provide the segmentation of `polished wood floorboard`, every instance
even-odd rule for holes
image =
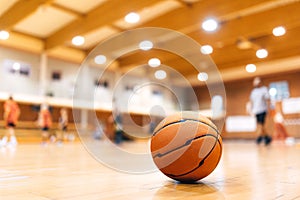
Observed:
[[[7,200],[23,199],[38,200],[45,200],[52,199],[61,200],[118,199],[126,200],[137,199],[172,200],[183,199],[203,199],[208,200],[212,199],[247,200],[291,200],[300,199],[300,146],[296,144],[291,146],[278,142],[267,147],[263,146],[257,146],[251,141],[225,141],[222,159],[216,170],[210,175],[196,184],[181,184],[170,179],[158,172],[137,175],[119,172],[109,168],[98,162],[83,146],[81,142],[69,143],[59,146],[52,144],[45,146],[38,144],[21,144],[16,148],[0,148],[0,199]],[[147,151],[149,143],[143,142],[126,142],[119,147],[131,151]],[[105,145],[108,141],[96,141],[97,146]]]

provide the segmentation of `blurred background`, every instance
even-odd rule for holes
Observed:
[[[103,126],[113,110],[113,98],[115,97],[119,105],[130,100],[130,109],[123,112],[123,126],[128,125],[127,130],[135,132],[134,137],[129,135],[129,140],[151,136],[150,126],[152,121],[156,123],[166,115],[181,110],[198,110],[215,121],[224,120],[220,125],[223,139],[254,139],[256,126],[255,119],[247,113],[246,107],[252,87],[253,78],[259,76],[268,88],[271,99],[270,113],[279,103],[287,131],[291,137],[299,137],[300,117],[300,92],[299,88],[300,64],[300,2],[296,0],[246,0],[240,1],[218,0],[132,0],[128,1],[114,0],[0,0],[0,134],[4,133],[3,110],[3,103],[11,94],[20,105],[21,113],[16,133],[20,143],[40,140],[39,132],[36,124],[40,104],[46,102],[50,105],[54,126],[58,126],[60,108],[68,108],[69,131],[76,133],[72,112],[78,112],[80,128],[96,131],[97,127],[93,121],[94,112]],[[114,46],[110,46],[111,54],[106,56],[104,49],[92,50],[99,44],[125,31],[145,27],[165,28],[179,32],[195,40],[202,47],[191,53],[186,45],[167,35],[150,36],[145,33],[136,38],[136,44],[126,40],[125,33],[123,40],[115,41]],[[94,91],[94,107],[83,104],[71,107],[75,87],[80,87],[84,93],[86,87]],[[226,96],[210,94],[208,84],[217,90],[220,83],[214,76],[212,69],[218,69],[226,91]],[[179,54],[156,48],[158,43],[161,47],[170,45],[182,50]],[[267,121],[268,132],[272,133],[274,128],[273,116],[268,114]],[[82,63],[86,64],[83,78],[78,82],[77,76]],[[156,106],[164,108],[153,114],[158,116],[156,120],[151,119],[151,109]],[[182,54],[188,57],[196,56],[200,58],[198,63],[190,63]],[[154,84],[143,87],[138,86],[148,81],[153,81],[161,85]],[[131,127],[130,120],[134,121],[143,131]],[[160,86],[166,84],[177,94],[175,96],[170,89]],[[134,44],[136,49],[128,53],[126,49],[130,49]],[[119,54],[123,56],[112,57]],[[179,107],[178,100],[182,103]],[[192,99],[196,96],[196,102]]]

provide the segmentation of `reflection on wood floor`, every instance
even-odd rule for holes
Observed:
[[[78,142],[65,144],[61,146],[54,145],[42,146],[38,144],[22,144],[15,148],[0,148],[0,193],[1,199],[28,199],[32,200],[39,199],[81,199],[153,199],[157,200],[172,199],[231,199],[251,199],[255,200],[264,199],[300,199],[299,187],[300,183],[300,148],[297,144],[289,146],[283,143],[274,143],[270,146],[256,146],[253,141],[224,141],[224,150],[222,158],[216,170],[210,175],[196,184],[181,184],[166,177],[158,171],[136,174],[121,172],[113,169],[102,164],[89,153],[82,143]],[[117,148],[136,153],[147,154],[149,142],[126,142]],[[141,164],[134,160],[127,160],[126,162],[110,151],[106,151],[106,156],[113,160],[118,160],[120,165],[128,165],[128,168]],[[98,141],[92,143],[100,148],[107,148],[109,141]]]

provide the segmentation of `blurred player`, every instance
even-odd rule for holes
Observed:
[[[105,130],[106,131],[104,131],[108,139],[111,139],[109,140],[113,141],[115,137],[115,128],[113,115],[112,114],[106,119]]]
[[[115,117],[114,123],[115,127],[115,142],[116,144],[120,144],[123,140],[123,136],[122,119],[122,115],[118,109],[115,109],[114,113]]]
[[[4,103],[4,117],[5,125],[7,130],[5,135],[2,139],[1,144],[4,146],[8,144],[14,146],[18,145],[17,144],[17,140],[15,136],[15,132],[14,129],[20,115],[20,110],[18,104],[14,101],[12,96],[10,96],[8,100]]]
[[[288,138],[288,134],[286,129],[284,125],[284,120],[281,109],[281,102],[276,102],[275,107],[275,109],[273,111],[274,131],[274,139],[282,140],[286,140]]]
[[[52,124],[52,119],[51,114],[49,110],[49,108],[47,104],[43,104],[41,107],[41,109],[39,115],[39,126],[41,127],[42,131],[42,145],[47,144],[49,137],[49,129],[51,128]]]
[[[59,123],[60,135],[58,138],[58,142],[60,143],[67,139],[68,137],[67,133],[68,121],[68,113],[66,108],[62,108],[60,111]]]
[[[267,87],[263,85],[261,79],[257,76],[253,81],[253,89],[251,92],[250,98],[251,106],[251,113],[255,115],[256,116],[257,124],[257,135],[258,137],[256,141],[258,145],[259,144],[264,140],[265,144],[268,145],[271,143],[272,139],[267,133],[264,126],[265,124],[265,120],[267,113],[268,109],[268,105],[269,95]]]

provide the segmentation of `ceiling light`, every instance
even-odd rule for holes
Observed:
[[[153,43],[150,41],[146,40],[141,42],[140,41],[139,47],[140,49],[145,51],[149,50],[153,48]]]
[[[9,32],[5,31],[0,31],[0,40],[7,40],[9,37]]]
[[[80,46],[84,44],[85,40],[86,39],[82,36],[75,36],[74,38],[73,36],[72,43],[73,44],[77,46]]]
[[[137,23],[140,19],[140,18],[139,14],[132,12],[128,14],[125,16],[125,21],[128,23]]]
[[[199,73],[197,77],[199,81],[207,81],[208,79],[208,74],[204,72],[200,72],[202,73]]]
[[[94,62],[97,64],[104,64],[105,63],[107,59],[106,56],[102,55],[99,55],[94,58]]]
[[[249,73],[254,73],[256,70],[256,65],[252,64],[247,64],[246,67],[246,71]]]
[[[277,26],[279,27],[275,27],[272,32],[274,36],[278,36],[276,37],[284,35],[286,32],[285,28],[282,26]]]
[[[216,30],[218,26],[218,22],[214,19],[209,19],[205,20],[202,24],[202,28],[206,31],[211,32]]]
[[[212,46],[208,45],[203,45],[205,46],[201,46],[200,50],[202,54],[210,54],[214,51],[213,50]]]
[[[156,71],[154,75],[155,75],[155,78],[160,80],[165,79],[167,75],[165,71],[163,70],[160,70]]]
[[[21,68],[21,64],[17,62],[15,62],[12,67],[15,71],[19,71]]]
[[[158,58],[153,58],[148,61],[148,65],[152,67],[156,67],[160,66],[161,62]]]
[[[265,49],[260,49],[256,51],[256,56],[259,58],[266,58],[268,55],[268,51]]]

